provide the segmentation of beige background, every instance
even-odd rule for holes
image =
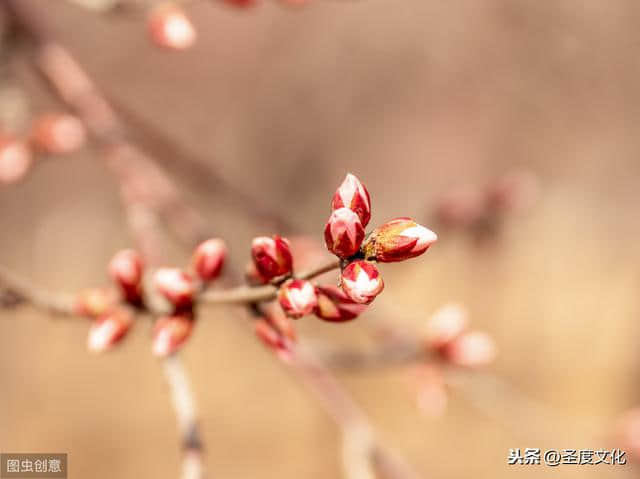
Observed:
[[[529,215],[511,220],[499,242],[479,248],[465,237],[447,236],[422,259],[383,268],[387,288],[379,304],[425,316],[447,300],[466,303],[476,326],[494,333],[501,353],[492,371],[519,391],[546,406],[536,409],[504,395],[481,411],[455,390],[446,416],[433,420],[417,413],[404,370],[345,375],[341,377],[387,438],[428,478],[632,477],[631,467],[507,467],[508,447],[595,448],[611,446],[610,433],[620,412],[638,403],[639,266],[638,161],[640,6],[636,1],[537,1],[317,0],[305,10],[292,11],[268,4],[242,14],[205,0],[188,7],[200,35],[197,47],[185,54],[167,54],[148,45],[142,18],[100,18],[59,1],[39,0],[59,34],[113,99],[178,142],[207,168],[214,169],[265,203],[278,208],[298,225],[298,233],[320,236],[332,192],[347,170],[364,179],[374,199],[373,225],[398,214],[424,218],[438,196],[460,182],[482,182],[514,166],[530,168],[540,176],[543,197]],[[119,351],[98,358],[85,352],[86,322],[52,320],[30,309],[0,312],[0,450],[8,452],[69,452],[70,478],[176,478],[179,460],[175,425],[160,367],[149,352],[149,326],[141,322]],[[184,356],[197,393],[211,477],[300,478],[339,477],[337,432],[319,408],[253,338],[246,323],[231,310],[204,311]],[[114,183],[93,151],[41,164],[22,185],[0,188],[0,261],[45,286],[66,291],[106,282],[105,264],[117,248],[130,245]],[[212,232],[231,239],[233,262],[244,263],[252,235],[269,232],[217,190],[182,157],[165,156],[165,165],[211,222]],[[23,86],[33,113],[56,106],[23,60],[14,57],[7,82]],[[366,329],[366,318],[340,327],[309,319],[299,322],[303,334],[357,341]],[[168,240],[167,263],[182,264],[188,256]]]

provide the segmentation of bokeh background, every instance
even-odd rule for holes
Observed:
[[[372,192],[373,224],[404,214],[427,222],[439,197],[458,184],[482,184],[513,168],[524,168],[539,176],[540,198],[527,214],[508,219],[499,238],[481,245],[462,234],[443,234],[440,243],[419,260],[383,268],[387,289],[373,306],[396,311],[398,324],[411,329],[443,303],[456,300],[469,309],[473,326],[489,331],[497,341],[500,355],[489,373],[508,385],[509,394],[491,385],[452,392],[446,415],[434,419],[420,414],[406,367],[339,375],[387,439],[427,478],[633,477],[632,466],[507,466],[508,448],[609,448],[619,413],[639,403],[638,374],[639,261],[640,97],[640,4],[634,1],[430,0],[313,0],[303,9],[287,9],[272,2],[244,12],[203,0],[186,7],[198,30],[198,44],[190,51],[177,54],[157,50],[147,40],[143,16],[101,16],[61,0],[38,0],[58,34],[131,121],[153,127],[183,152],[174,155],[143,131],[139,138],[158,154],[187,197],[209,219],[212,232],[230,240],[232,262],[245,264],[252,236],[272,232],[206,176],[213,171],[289,218],[297,233],[320,238],[332,193],[347,171],[355,172]],[[102,357],[86,353],[87,322],[52,319],[26,308],[0,312],[0,450],[6,452],[69,452],[71,478],[177,477],[180,457],[176,427],[160,364],[150,355],[149,324],[141,322],[118,350]],[[197,396],[211,478],[323,478],[340,476],[338,432],[320,408],[253,337],[249,324],[233,309],[204,310],[184,356]],[[40,164],[23,183],[0,188],[0,261],[45,287],[66,292],[107,283],[105,265],[115,250],[131,245],[115,183],[93,149]],[[29,114],[60,108],[22,54],[5,57],[0,88],[13,99],[17,90]],[[341,327],[309,318],[298,323],[301,334],[344,343],[359,342],[367,329],[367,317]],[[167,264],[183,265],[189,254],[168,236],[166,243]],[[13,108],[5,98],[3,115]]]

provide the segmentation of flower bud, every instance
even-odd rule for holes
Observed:
[[[126,301],[133,303],[138,303],[141,299],[141,285],[144,267],[143,262],[140,256],[136,251],[129,249],[125,249],[116,253],[111,260],[108,267],[110,275],[114,281],[119,287]]]
[[[169,356],[179,350],[189,337],[193,329],[195,322],[191,314],[184,313],[160,317],[155,323],[153,329],[152,350],[154,355],[161,357]]]
[[[25,143],[10,137],[0,136],[0,183],[13,183],[19,181],[25,176],[31,165],[33,158],[30,150]]]
[[[483,366],[492,362],[496,355],[496,349],[494,341],[487,333],[475,331],[476,332],[465,332],[448,344],[443,352],[445,358],[455,365],[467,367],[476,367]]]
[[[398,218],[388,222],[374,230],[368,238],[363,248],[366,259],[374,259],[379,262],[397,262],[416,257],[424,253],[431,245],[437,241],[437,235],[430,230],[416,223],[409,218]]]
[[[81,291],[77,294],[73,306],[73,312],[78,315],[93,318],[101,316],[111,311],[117,302],[117,298],[112,290],[104,288],[92,288]]]
[[[278,291],[278,300],[282,308],[287,315],[293,318],[299,318],[311,313],[317,304],[317,298],[314,286],[309,281],[297,279],[293,279],[283,284]]]
[[[325,227],[324,234],[326,245],[329,250],[340,258],[347,258],[352,256],[359,251],[365,232],[361,222],[357,214],[348,208],[340,208],[333,211]]]
[[[344,207],[350,209],[356,213],[360,219],[362,227],[366,227],[369,222],[371,214],[371,206],[369,193],[365,187],[355,175],[348,173],[343,182],[336,191],[332,200],[331,207],[332,211]]]
[[[358,260],[348,264],[343,270],[341,274],[341,286],[345,294],[353,301],[360,304],[369,304],[384,289],[384,284],[377,267],[372,263],[366,261]]]
[[[268,281],[276,277],[291,273],[293,261],[288,240],[277,235],[271,237],[258,237],[253,240],[251,253],[255,265],[258,272],[264,279]]]
[[[173,4],[167,3],[158,6],[151,11],[148,21],[148,30],[151,40],[157,45],[168,49],[179,50],[184,50],[189,48],[195,43],[196,37],[196,31],[192,23],[179,6]]]
[[[129,330],[133,323],[133,317],[131,313],[123,309],[119,309],[101,316],[93,321],[89,331],[87,347],[91,352],[103,352],[110,349],[121,340]]]
[[[354,319],[367,309],[367,305],[356,303],[346,295],[342,289],[333,285],[325,285],[316,287],[316,292],[318,300],[314,313],[321,319],[331,322],[342,322]]]
[[[153,283],[157,291],[160,292],[177,310],[191,308],[196,291],[196,285],[192,276],[182,270],[175,268],[160,268],[154,274],[153,279]]]
[[[198,246],[195,251],[192,258],[192,266],[197,275],[204,281],[211,281],[215,279],[220,275],[227,253],[227,249],[225,244],[221,239],[214,238],[205,241]]]
[[[466,329],[468,321],[466,311],[461,307],[455,304],[448,304],[437,310],[427,321],[423,334],[423,339],[427,347],[437,349],[444,347],[461,334]]]
[[[37,119],[32,128],[31,139],[36,149],[48,154],[68,154],[78,150],[86,143],[86,131],[82,122],[74,116],[69,114],[49,113],[41,116]]]

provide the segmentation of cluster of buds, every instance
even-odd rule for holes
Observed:
[[[375,229],[366,237],[365,228],[371,219],[371,200],[368,191],[356,176],[348,174],[332,198],[330,217],[324,229],[324,238],[327,249],[340,259],[339,285],[315,285],[309,280],[297,278],[293,275],[293,259],[290,242],[285,238],[277,236],[254,238],[251,250],[252,262],[247,269],[247,279],[252,284],[270,283],[279,286],[277,297],[281,309],[289,318],[296,319],[312,314],[327,322],[342,322],[351,320],[359,316],[383,289],[384,284],[375,262],[396,262],[420,256],[438,239],[433,232],[407,218],[397,218]],[[268,321],[263,318],[257,328],[258,335],[267,343],[276,344],[272,339],[281,336],[274,333],[275,328],[267,328]]]
[[[147,20],[147,26],[148,36],[154,44],[164,49],[180,51],[189,49],[195,44],[197,36],[196,28],[183,9],[176,0],[176,2],[166,2],[156,5],[149,13]],[[222,0],[228,5],[239,8],[245,8],[254,6],[258,4],[260,0]],[[281,0],[281,3],[294,6],[300,6],[306,3],[307,0]]]
[[[194,301],[198,292],[220,275],[227,253],[226,247],[220,239],[209,239],[198,246],[194,251],[189,272],[174,268],[159,268],[152,273],[150,285],[146,286],[144,264],[139,254],[133,250],[122,250],[115,254],[108,265],[109,274],[118,289],[119,297],[110,289],[92,289],[81,292],[76,299],[74,310],[77,314],[91,318],[93,323],[89,333],[88,346],[91,351],[100,352],[108,350],[122,340],[132,325],[135,311],[156,310],[148,305],[161,303],[161,309],[168,312],[156,320],[153,330],[153,339],[152,350],[157,356],[167,356],[177,351],[189,337],[194,325]]]
[[[63,155],[72,153],[83,147],[86,142],[86,131],[81,121],[74,116],[64,113],[47,113],[35,118],[30,130],[24,139],[18,136],[6,134],[0,134],[0,183],[14,183],[23,179],[39,155]]]
[[[529,209],[536,200],[539,192],[538,180],[534,174],[525,170],[514,170],[507,173],[484,186],[463,185],[453,189],[441,198],[436,208],[436,219],[443,228],[468,231],[474,234],[477,238],[481,239],[496,233],[503,220],[508,214],[524,212]]]
[[[468,316],[466,311],[461,307],[455,304],[449,304],[440,308],[430,317],[425,326],[422,336],[422,343],[428,354],[434,354],[437,361],[428,361],[417,365],[417,390],[416,401],[419,410],[428,416],[441,416],[445,412],[448,401],[448,392],[444,372],[441,366],[447,364],[460,367],[473,368],[484,366],[492,362],[497,354],[493,339],[484,332],[468,330]]]

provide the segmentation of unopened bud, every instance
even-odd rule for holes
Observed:
[[[448,304],[438,309],[428,320],[425,327],[423,335],[427,348],[438,349],[445,346],[461,334],[466,329],[468,321],[466,311],[461,307],[455,304]]]
[[[259,274],[267,281],[279,276],[282,276],[291,273],[293,261],[288,240],[277,235],[271,237],[258,237],[253,240],[251,253],[254,263]]]
[[[33,126],[31,135],[32,141],[36,149],[48,154],[68,154],[78,150],[86,143],[86,131],[82,122],[73,115],[56,113],[49,113],[41,116],[37,119]]]
[[[227,253],[227,249],[225,243],[221,239],[214,238],[205,241],[198,246],[195,251],[192,258],[192,266],[197,275],[204,281],[211,281],[215,279],[220,275]]]
[[[348,208],[340,208],[332,212],[332,213],[325,227],[324,234],[326,245],[329,250],[340,258],[349,258],[359,251],[365,232],[361,222],[357,214]]]
[[[300,318],[311,313],[317,304],[317,298],[314,286],[309,281],[297,279],[293,279],[283,284],[278,291],[278,300],[282,308],[287,315],[293,318]]]
[[[433,244],[437,241],[437,235],[430,230],[418,224],[410,218],[397,218],[375,229],[369,236],[363,247],[366,259],[374,259],[379,262],[397,262],[416,257],[422,254]]]
[[[129,312],[123,309],[119,309],[101,316],[98,318],[94,319],[89,331],[87,347],[91,352],[103,352],[108,350],[121,341],[129,330],[133,323],[133,315]]]
[[[367,261],[358,260],[348,264],[343,270],[341,274],[341,286],[346,295],[355,302],[361,304],[369,304],[384,289],[384,284],[378,269],[374,264]]]
[[[109,273],[114,282],[118,285],[126,301],[133,303],[138,303],[141,299],[141,285],[144,267],[141,256],[134,250],[126,249],[118,252],[114,255],[109,264]]]
[[[112,310],[117,301],[117,298],[112,290],[104,288],[89,288],[78,293],[75,299],[73,307],[74,314],[94,318],[101,316]]]
[[[367,307],[365,304],[360,304],[355,302],[339,287],[332,285],[325,285],[316,287],[318,301],[315,310],[315,315],[324,320],[332,322],[344,322],[355,318],[365,311]]]
[[[153,9],[148,20],[148,30],[151,40],[157,45],[164,48],[176,50],[184,50],[189,48],[195,43],[196,37],[196,31],[192,23],[181,8],[174,4],[162,4]]]
[[[33,158],[31,152],[25,143],[14,138],[8,137],[0,136],[0,183],[13,183],[19,181],[25,176],[31,165]]]
[[[193,329],[195,322],[191,314],[184,313],[160,317],[155,323],[153,329],[152,351],[154,355],[161,357],[169,356],[179,350],[189,337]]]
[[[350,209],[356,213],[360,219],[363,227],[366,227],[369,222],[371,215],[371,208],[370,195],[365,187],[355,175],[349,173],[334,194],[331,205],[331,210],[336,210],[343,207]]]
[[[193,302],[196,291],[196,284],[192,276],[182,270],[175,268],[160,268],[154,273],[153,282],[156,289],[159,292],[178,310],[190,308]]]
[[[449,343],[444,351],[445,357],[452,363],[459,366],[470,367],[477,367],[486,365],[490,363],[495,359],[496,353],[496,348],[495,343],[489,335],[483,332],[476,331],[472,332],[466,332],[462,334]]]

